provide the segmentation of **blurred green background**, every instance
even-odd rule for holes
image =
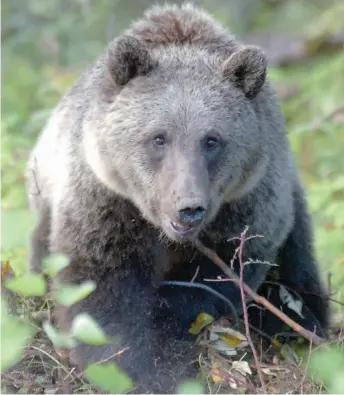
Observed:
[[[344,300],[344,73],[344,0],[204,0],[193,2],[206,7],[217,19],[248,43],[260,44],[266,49],[270,63],[269,74],[277,89],[288,126],[289,137],[307,189],[307,196],[316,226],[316,252],[325,277],[332,272],[331,286],[336,292],[334,298]],[[9,260],[15,272],[20,273],[25,270],[27,240],[33,221],[27,209],[23,174],[28,153],[48,116],[57,102],[89,62],[102,52],[107,42],[120,32],[148,6],[159,1],[141,0],[2,0],[2,141],[1,152],[2,200],[1,204],[2,220],[2,260]]]

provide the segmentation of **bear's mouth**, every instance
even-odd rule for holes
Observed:
[[[170,225],[174,231],[182,235],[184,235],[195,231],[198,227],[198,226],[190,226],[183,225],[170,221]]]
[[[174,240],[183,240],[181,239],[187,240],[194,239],[198,234],[200,230],[201,226],[201,224],[199,224],[195,226],[183,224],[173,221],[166,215],[165,216],[165,227],[164,225],[166,235]]]

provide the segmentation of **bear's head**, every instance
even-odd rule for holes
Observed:
[[[192,240],[217,214],[222,204],[240,198],[252,190],[263,176],[268,159],[266,135],[262,127],[257,95],[261,93],[265,80],[267,63],[265,55],[258,47],[240,45],[235,52],[225,58],[199,47],[190,45],[148,46],[134,36],[124,35],[114,40],[109,46],[107,56],[103,57],[104,68],[93,103],[94,109],[84,128],[84,144],[87,160],[97,177],[117,194],[132,201],[146,219],[163,231],[168,238],[175,241]]]

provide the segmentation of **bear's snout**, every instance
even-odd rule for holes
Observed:
[[[194,239],[200,231],[207,214],[207,204],[202,199],[192,198],[188,199],[182,199],[175,205],[175,209],[173,213],[164,212],[163,229],[168,236],[174,240],[179,241],[187,239]]]
[[[176,211],[177,209],[176,217],[181,224],[181,225],[189,227],[194,227],[200,225],[205,215],[207,210],[207,206],[203,199],[199,198],[192,198],[190,199],[183,199],[179,201],[176,205]]]

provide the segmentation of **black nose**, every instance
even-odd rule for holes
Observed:
[[[202,220],[206,212],[206,209],[200,206],[196,206],[198,207],[187,207],[180,210],[179,211],[179,218],[182,223],[186,225],[195,226],[197,226]]]

